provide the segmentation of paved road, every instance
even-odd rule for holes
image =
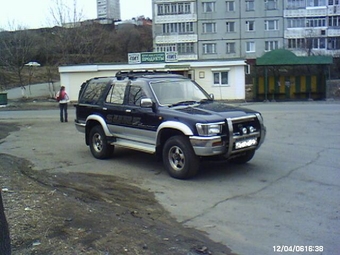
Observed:
[[[58,81],[53,84],[45,83],[41,83],[37,84],[27,85],[23,87],[18,87],[5,91],[7,94],[7,98],[10,99],[18,99],[23,97],[30,98],[35,99],[33,98],[44,97],[48,98],[54,96],[54,90],[58,91],[60,87],[60,82]]]
[[[32,161],[36,170],[46,169],[55,173],[62,172],[94,172],[122,176],[139,186],[154,192],[160,203],[185,225],[206,231],[213,240],[226,244],[236,253],[245,255],[262,254],[280,254],[275,252],[273,246],[286,245],[285,249],[295,245],[300,250],[317,246],[318,252],[287,252],[283,254],[318,254],[329,255],[340,254],[340,132],[340,104],[335,102],[308,102],[304,103],[286,103],[248,104],[248,108],[259,110],[263,113],[268,132],[266,141],[249,164],[240,166],[217,162],[202,162],[202,171],[195,179],[187,181],[176,180],[169,177],[163,169],[161,162],[157,162],[153,156],[123,149],[117,149],[114,158],[104,161],[94,159],[84,144],[83,135],[76,132],[72,123],[58,123],[58,111],[14,112],[0,112],[0,122],[18,122],[22,125],[20,131],[12,133],[0,147],[0,151],[26,158]],[[74,118],[74,112],[70,109],[70,119]]]

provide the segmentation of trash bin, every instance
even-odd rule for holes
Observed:
[[[0,91],[0,105],[7,105],[7,93],[1,93]]]

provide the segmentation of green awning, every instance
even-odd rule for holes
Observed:
[[[271,66],[276,65],[274,66],[301,65],[325,65],[332,64],[333,62],[333,57],[331,56],[311,56],[301,57],[297,56],[292,52],[288,50],[280,49],[276,50],[274,50],[266,53],[261,57],[256,59],[256,65],[259,66]]]

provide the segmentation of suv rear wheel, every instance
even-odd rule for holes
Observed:
[[[89,144],[91,152],[94,157],[98,159],[104,159],[108,158],[112,155],[114,148],[114,146],[107,143],[107,139],[103,130],[101,126],[98,125],[93,127],[90,131],[89,135],[89,139],[90,143]]]
[[[197,174],[199,167],[199,159],[194,152],[189,140],[186,136],[178,135],[179,136],[174,136],[168,139],[164,145],[163,150],[163,162],[168,172],[172,177],[180,179],[186,179],[192,177]]]

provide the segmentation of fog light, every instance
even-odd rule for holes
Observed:
[[[252,133],[256,131],[256,129],[252,126],[249,127],[249,132]]]

